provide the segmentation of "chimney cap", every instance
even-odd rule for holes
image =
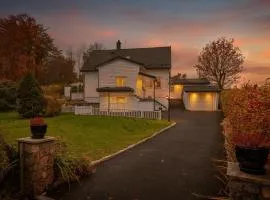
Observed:
[[[121,49],[121,41],[119,39],[116,43],[116,49],[119,50]]]

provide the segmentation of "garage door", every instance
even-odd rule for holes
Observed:
[[[215,96],[215,94],[213,93],[191,93],[193,92],[189,93],[189,104],[190,110],[205,111],[210,111],[215,110],[214,100]]]

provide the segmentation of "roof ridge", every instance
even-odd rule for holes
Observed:
[[[157,47],[140,47],[136,48],[138,47],[134,48],[121,48],[120,50],[114,49],[107,49],[97,50],[93,50],[93,52],[104,51],[116,51],[127,50],[142,49],[147,49],[162,48],[171,48],[171,46],[161,46]]]

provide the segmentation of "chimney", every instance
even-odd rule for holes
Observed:
[[[119,39],[116,44],[116,49],[119,50],[121,49],[121,43]]]

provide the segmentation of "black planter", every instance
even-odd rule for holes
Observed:
[[[31,132],[32,134],[32,138],[35,139],[40,139],[44,138],[44,136],[47,130],[47,124],[42,124],[44,125],[30,125]]]
[[[264,167],[267,161],[269,150],[270,149],[264,148],[252,148],[237,146],[236,144],[235,149],[235,151],[237,160],[239,163],[240,170],[247,173],[257,175],[261,175],[265,174],[265,170]]]

